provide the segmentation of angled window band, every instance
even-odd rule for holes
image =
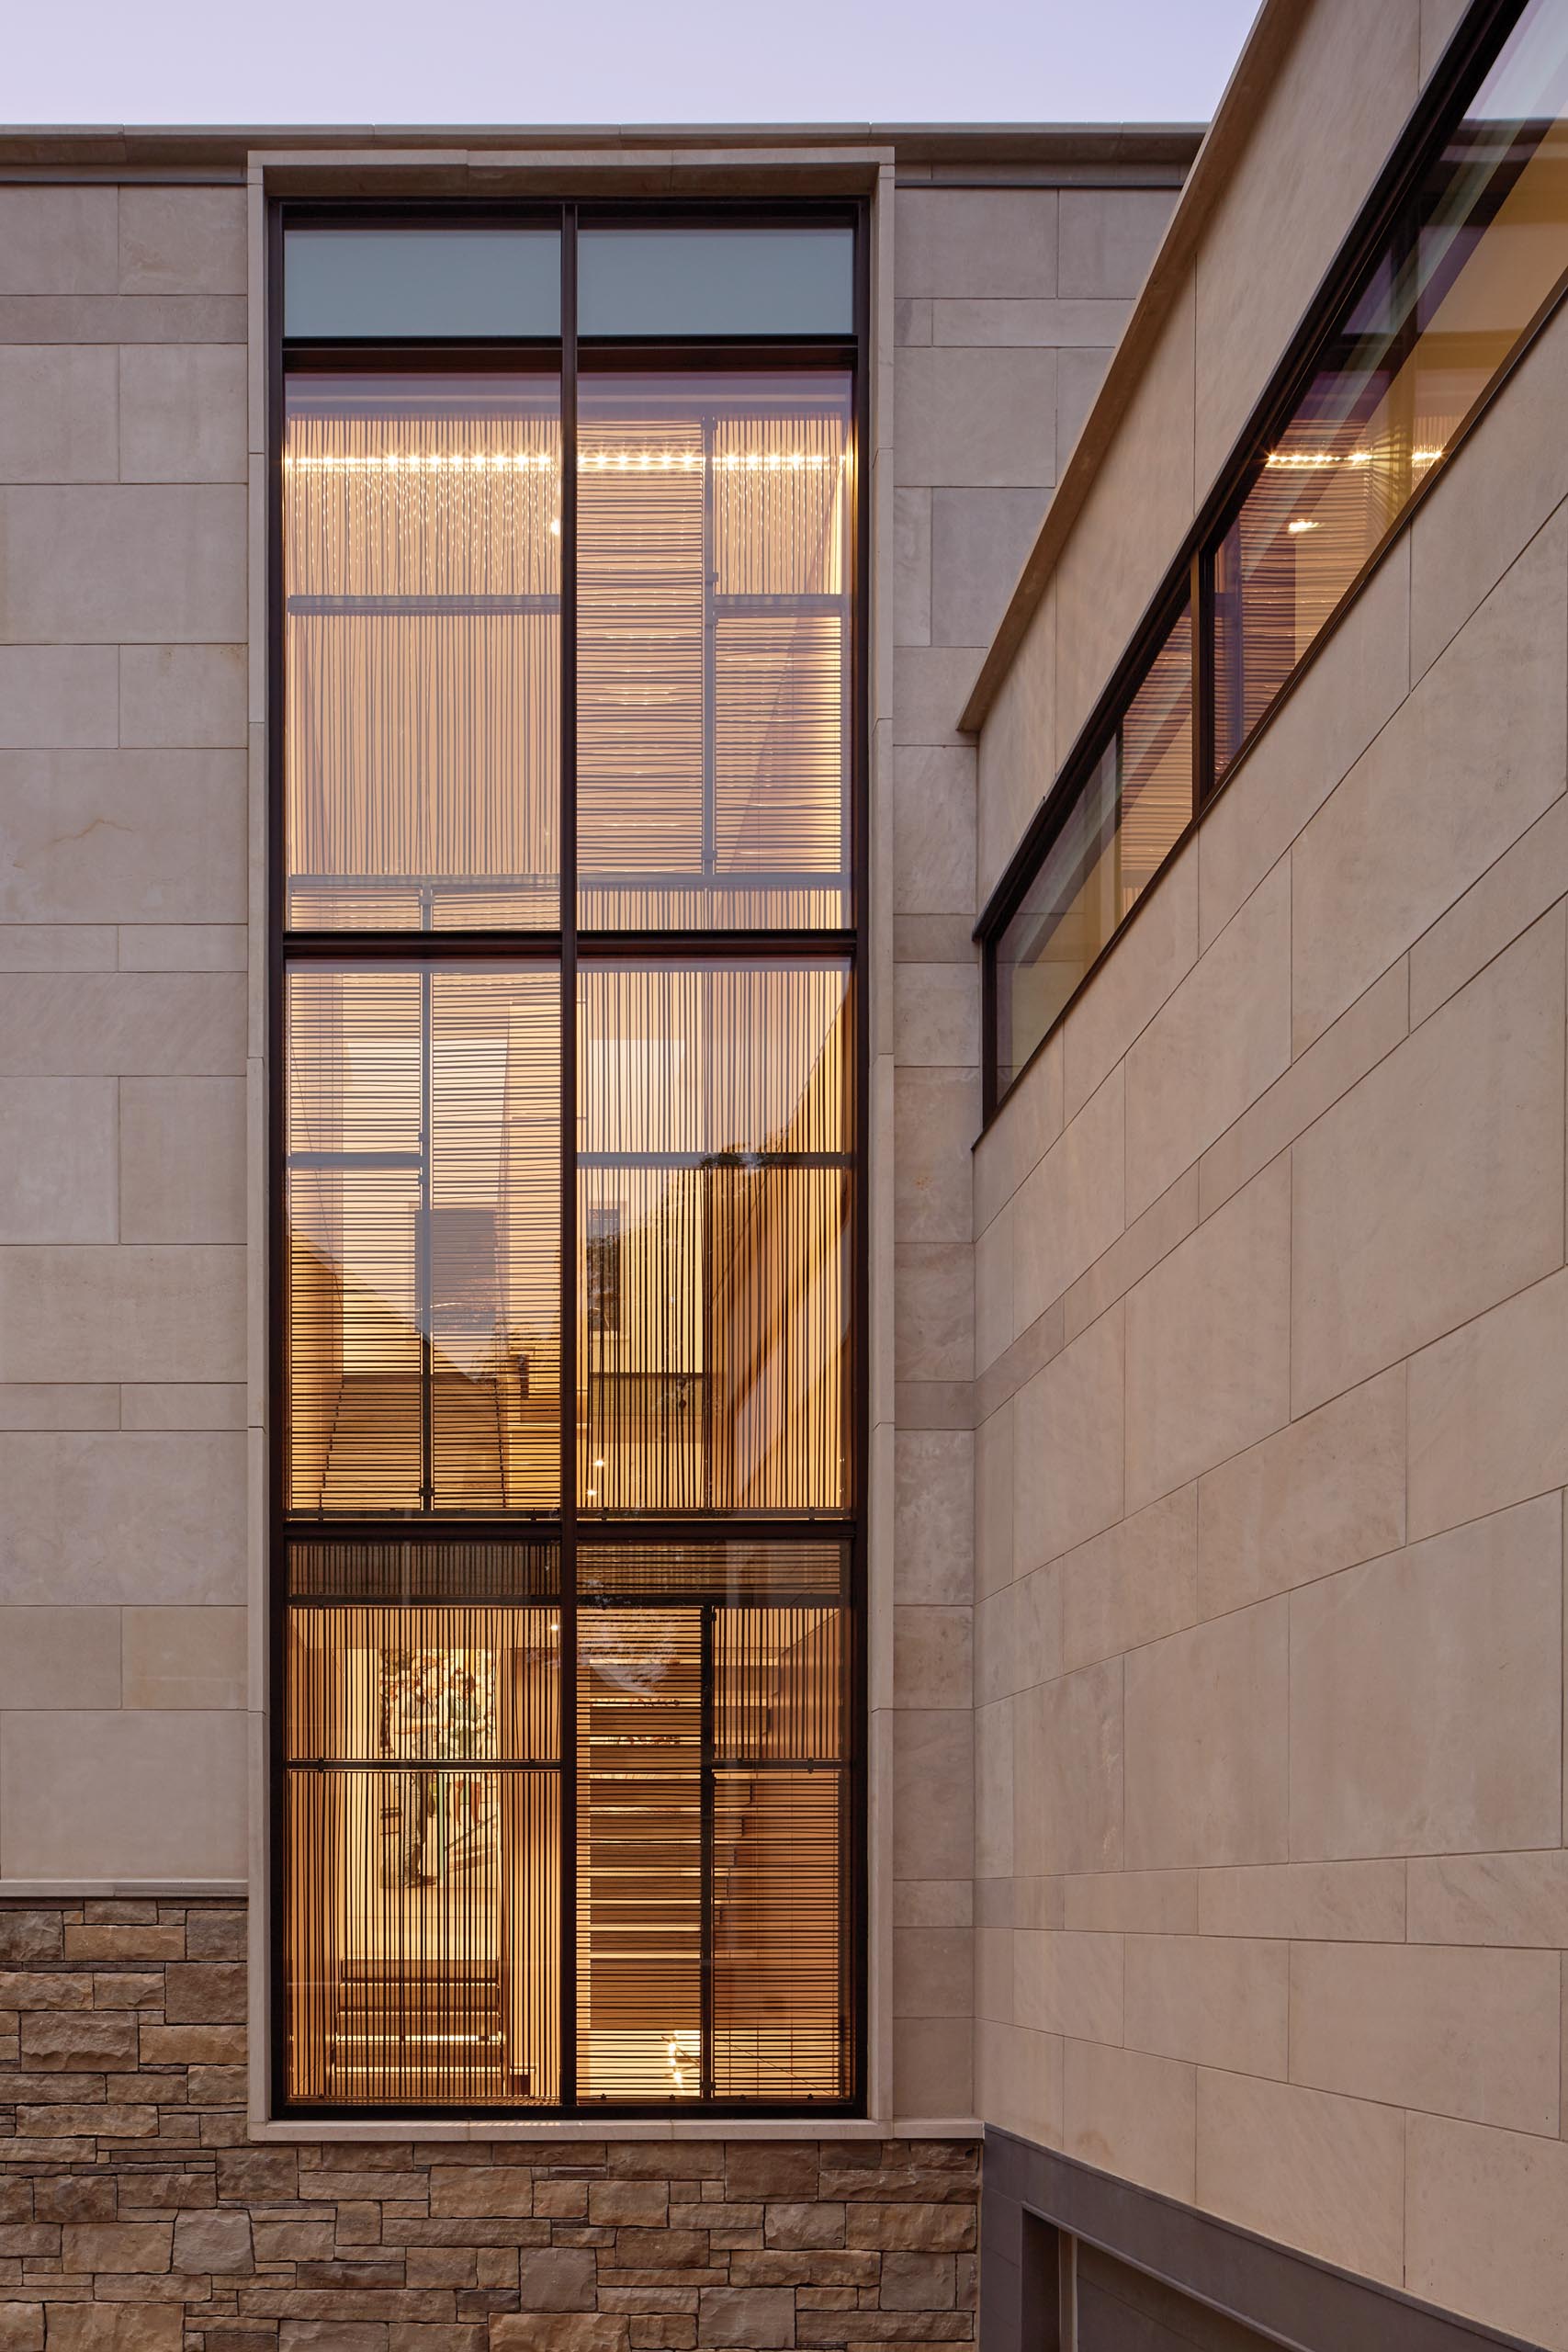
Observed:
[[[1382,554],[1556,307],[1568,274],[1568,0],[1483,0],[1463,23],[1241,442],[982,916],[976,933],[985,947],[985,1110],[988,1119],[1043,1043],[1149,884],[1313,658]]]

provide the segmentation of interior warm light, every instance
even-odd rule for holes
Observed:
[[[1303,517],[1292,518],[1288,525],[1288,532],[1292,536],[1299,535],[1317,529],[1319,526],[1315,520]]]

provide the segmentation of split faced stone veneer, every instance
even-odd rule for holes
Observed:
[[[973,2341],[979,2143],[950,2141],[623,2142],[585,2137],[567,2143],[250,2143],[245,2130],[245,1915],[230,1903],[105,1901],[0,1905],[0,2352],[879,2352]]]

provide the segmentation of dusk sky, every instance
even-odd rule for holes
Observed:
[[[592,6],[520,6],[503,0],[273,0],[265,12],[243,12],[220,0],[75,0],[75,5],[19,9],[10,21],[0,115],[15,123],[497,123],[894,120],[1201,120],[1211,116],[1255,10],[1256,0],[800,0],[765,10],[728,0],[595,0]]]

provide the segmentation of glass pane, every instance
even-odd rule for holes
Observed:
[[[854,498],[850,379],[839,374],[592,377],[583,382],[580,419],[578,833],[580,922],[587,928],[826,927],[848,922],[852,538]]]
[[[1568,267],[1568,17],[1557,0],[1531,0],[1477,96],[1388,236],[1295,413],[1267,455],[1258,480],[1218,550],[1216,563],[1216,763],[1223,773],[1529,324]]]
[[[1052,1026],[1189,821],[1191,812],[1190,623],[1185,608],[1145,676],[1117,730],[1072,805],[996,947],[998,1093],[1004,1092]]]
[[[854,332],[853,233],[850,228],[583,229],[579,241],[579,332],[587,336],[847,335]]]
[[[547,1510],[559,1497],[559,1220],[558,975],[550,967],[516,971],[305,967],[288,975],[288,1208],[289,1257],[286,1351],[290,1509],[310,1513]]]
[[[291,229],[285,241],[285,334],[293,339],[363,340],[554,337],[559,334],[560,245],[556,231],[473,227],[428,229]]]
[[[345,2105],[406,2101],[457,2106],[546,2103],[558,2097],[559,1781],[559,1616],[553,1608],[326,1606],[294,1607],[288,1621],[284,1905],[285,2000],[291,2095]]]
[[[579,1495],[583,1510],[830,1510],[849,1508],[849,1313],[852,1142],[849,1111],[852,1033],[847,970],[834,966],[589,967],[579,981]]]
[[[381,377],[293,376],[288,385],[284,481],[286,828],[289,924],[305,928],[553,927],[558,921],[560,580],[558,384],[553,376]]]

